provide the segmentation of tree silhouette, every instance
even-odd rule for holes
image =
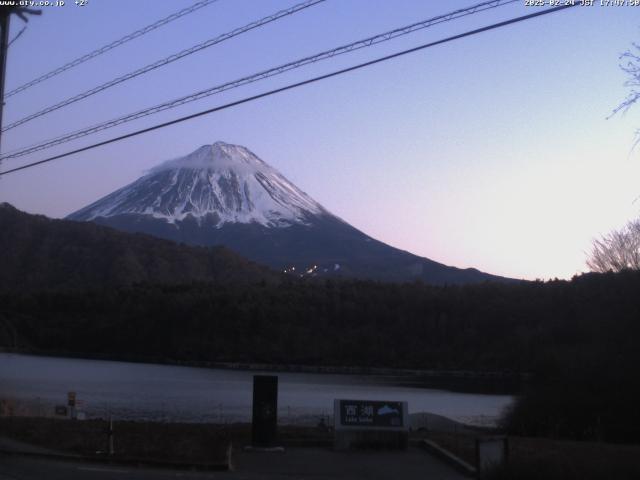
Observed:
[[[640,270],[640,218],[629,222],[626,226],[619,230],[615,230],[599,239],[594,240],[592,250],[586,264],[592,271],[604,273],[610,271],[618,272],[627,269]]]

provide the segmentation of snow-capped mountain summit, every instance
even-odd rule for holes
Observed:
[[[190,154],[158,165],[140,178],[69,216],[71,220],[95,222],[129,232],[141,232],[188,244],[208,246],[223,245],[250,259],[288,273],[311,275],[340,275],[381,280],[406,281],[420,280],[437,284],[454,284],[502,279],[473,269],[458,269],[397,249],[371,238],[331,213],[245,147],[218,142],[198,148]]]
[[[161,164],[133,183],[74,213],[68,218],[76,220],[94,220],[100,217],[107,218],[127,214],[147,215],[173,224],[190,216],[200,221],[204,219],[220,227],[226,223],[257,224],[272,228],[308,223],[310,216],[327,214],[326,210],[277,171],[244,147],[216,141],[213,145],[206,145],[185,156]]]

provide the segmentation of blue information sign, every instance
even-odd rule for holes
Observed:
[[[369,401],[359,400],[340,400],[340,421],[342,426],[397,427],[403,427],[403,407],[402,402]]]

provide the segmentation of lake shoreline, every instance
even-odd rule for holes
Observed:
[[[529,373],[506,371],[427,369],[407,368],[295,364],[275,364],[252,362],[221,362],[142,357],[134,355],[106,355],[85,353],[41,351],[33,349],[15,349],[0,347],[0,353],[74,359],[111,361],[155,365],[178,366],[198,368],[258,372],[300,373],[326,375],[354,375],[368,377],[392,377],[396,379],[407,379],[407,385],[428,388],[444,388],[454,391],[470,393],[490,393],[519,394],[531,377]]]
[[[4,386],[4,395],[0,399],[0,416],[4,396],[6,413],[23,416],[55,415],[56,408],[67,404],[68,392],[76,392],[79,411],[85,419],[114,417],[120,420],[147,420],[189,423],[228,423],[251,420],[253,378],[260,370],[249,371],[236,368],[201,368],[189,366],[123,362],[117,361],[29,355],[22,353],[0,353],[0,381]],[[482,425],[497,422],[504,410],[512,405],[513,395],[460,392],[451,389],[420,385],[409,377],[322,374],[274,371],[278,378],[278,415],[283,424],[309,425],[330,414],[336,398],[357,398],[388,401],[392,399],[409,402],[411,413],[428,412],[467,423]]]

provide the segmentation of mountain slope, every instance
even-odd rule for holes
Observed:
[[[185,157],[163,163],[133,183],[72,214],[68,218],[74,220],[94,220],[98,218],[132,214],[161,219],[172,225],[189,218],[218,227],[228,223],[256,224],[268,227],[279,227],[305,223],[308,216],[328,214],[323,207],[244,147],[218,142],[210,146],[203,146]]]
[[[26,214],[6,203],[2,203],[0,209],[0,291],[21,290],[47,290],[103,287],[135,284],[141,282],[169,284],[181,284],[196,281],[247,282],[274,279],[278,276],[265,268],[244,260],[225,248],[207,248],[187,246],[141,234],[133,235],[93,224],[50,219],[43,216]]]
[[[368,236],[332,214],[270,166],[244,147],[218,142],[201,147],[187,156],[163,163],[136,181],[68,216],[71,220],[90,221],[130,232],[144,232],[163,238],[194,245],[223,245],[254,261],[291,273],[316,276],[339,275],[389,281],[407,281],[420,280],[435,284],[456,284],[504,279],[472,269],[458,269],[391,247]]]

